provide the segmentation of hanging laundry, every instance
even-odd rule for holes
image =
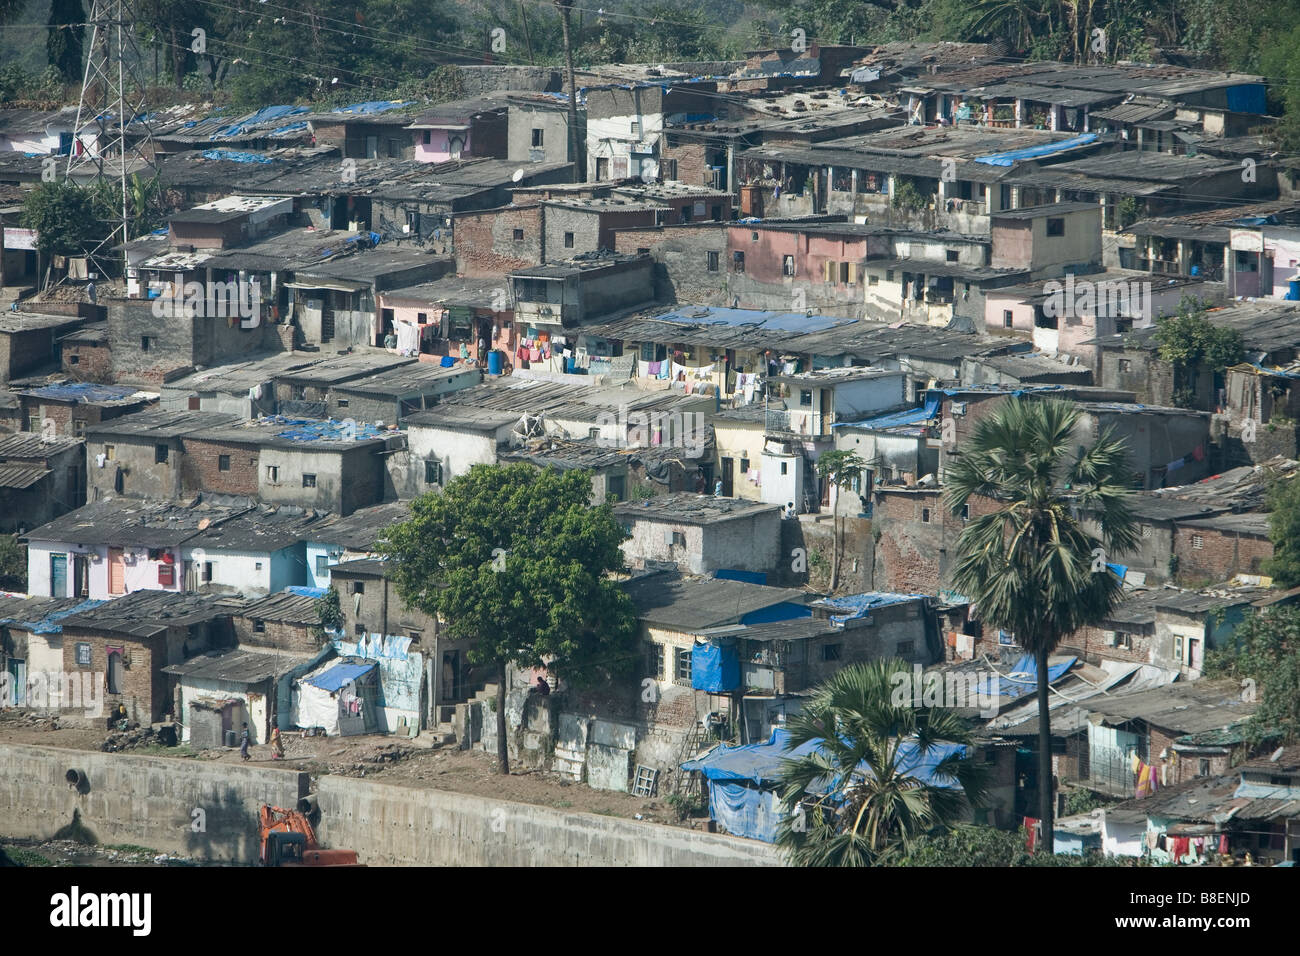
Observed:
[[[1227,834],[1226,833],[1220,834],[1219,839],[1217,852],[1225,855],[1229,853],[1229,847]]]
[[[1136,793],[1136,797],[1145,797],[1150,795],[1151,789],[1151,767],[1143,762],[1140,767]]]
[[[1026,848],[1032,853],[1035,848],[1039,831],[1040,819],[1026,816],[1023,820],[1023,825],[1027,833]]]
[[[1130,753],[1130,767],[1132,773],[1137,774],[1141,768],[1141,762],[1135,751]]]

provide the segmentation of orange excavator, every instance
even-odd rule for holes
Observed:
[[[330,850],[321,848],[309,819],[303,812],[265,805],[260,808],[260,864],[266,866],[356,867],[365,865],[358,862],[357,853],[351,850]]]

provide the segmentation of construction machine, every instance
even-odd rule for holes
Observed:
[[[264,866],[297,866],[334,867],[361,866],[355,851],[322,849],[317,840],[315,832],[307,816],[299,811],[263,805],[260,810],[260,863]]]

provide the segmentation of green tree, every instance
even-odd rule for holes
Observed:
[[[1276,583],[1285,588],[1290,588],[1300,584],[1300,482],[1293,479],[1278,479],[1269,489],[1268,497],[1270,536],[1274,549],[1273,556],[1264,562],[1262,570],[1274,578]]]
[[[900,676],[910,682],[914,671],[906,661],[890,659],[850,665],[815,689],[800,714],[788,722],[791,750],[815,741],[818,747],[801,757],[789,759],[781,771],[782,803],[786,813],[778,827],[777,842],[794,866],[872,866],[905,849],[921,835],[955,825],[969,808],[980,805],[984,799],[985,773],[970,757],[970,750],[943,755],[943,744],[972,745],[970,726],[951,710],[918,706],[911,693],[901,692]],[[930,783],[902,771],[913,764],[903,745],[925,762],[939,756]]]
[[[109,234],[110,226],[100,218],[105,211],[101,203],[97,203],[95,191],[72,183],[60,182],[41,183],[24,198],[21,220],[24,227],[35,230],[37,248],[44,256],[57,255],[83,255]]]
[[[57,69],[66,83],[78,83],[82,82],[84,65],[83,60],[85,27],[81,25],[87,20],[82,0],[52,0],[48,21],[47,52],[50,64]]]
[[[477,466],[448,483],[442,494],[430,493],[414,500],[411,519],[388,530],[381,548],[391,560],[392,577],[404,602],[442,619],[449,638],[471,640],[470,663],[495,667],[499,688],[496,699],[499,772],[509,773],[505,711],[507,665],[546,667],[578,684],[592,684],[630,674],[641,655],[636,653],[637,621],[629,596],[609,574],[625,568],[620,544],[627,536],[608,504],[590,508],[591,473],[583,471],[562,472],[517,464],[508,466]]]
[[[1026,845],[1026,834],[1023,828],[1016,831],[1002,831],[987,826],[963,825],[950,830],[920,837],[908,851],[885,861],[888,866],[921,867],[1108,866],[1143,866],[1140,858],[1107,856],[1094,852],[1082,856],[1030,853]]]
[[[1258,707],[1246,724],[1247,738],[1254,745],[1277,737],[1290,744],[1300,738],[1300,608],[1293,606],[1278,606],[1248,615],[1237,627],[1229,640],[1206,656],[1205,673],[1207,677],[1228,677],[1254,680]]]
[[[833,555],[829,591],[834,592],[838,586],[843,546],[843,523],[841,515],[840,499],[845,493],[853,490],[854,484],[860,482],[866,463],[855,453],[850,451],[832,450],[823,453],[816,462],[816,469],[819,477],[835,486],[838,491],[833,512]]]
[[[27,566],[26,547],[20,544],[16,535],[0,535],[0,590],[27,593]]]
[[[958,540],[954,585],[975,603],[985,627],[1006,628],[1036,661],[1039,732],[1039,788],[1044,850],[1052,852],[1053,786],[1047,661],[1063,637],[1082,627],[1099,623],[1120,599],[1123,584],[1105,568],[1106,554],[1130,550],[1141,540],[1130,508],[1131,480],[1124,443],[1109,430],[1076,456],[1080,411],[1071,402],[1009,399],[980,421],[946,473],[946,500],[955,515],[976,496],[993,504],[993,510],[969,519]],[[1102,537],[1096,538],[1083,524],[1089,518],[1097,523]]]
[[[318,621],[315,631],[318,640],[324,643],[328,638],[327,632],[337,631],[343,627],[345,620],[341,607],[339,594],[336,588],[328,587],[324,595],[316,600],[315,605]]]
[[[1196,300],[1185,296],[1176,315],[1157,318],[1155,337],[1159,357],[1174,366],[1175,403],[1185,407],[1193,404],[1197,381],[1202,371],[1221,372],[1229,366],[1242,361],[1244,349],[1241,333],[1234,329],[1214,325]]]

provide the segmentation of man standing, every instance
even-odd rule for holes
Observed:
[[[250,746],[250,734],[247,722],[243,722],[242,727],[240,750],[241,758],[245,761],[250,760],[249,748]]]

